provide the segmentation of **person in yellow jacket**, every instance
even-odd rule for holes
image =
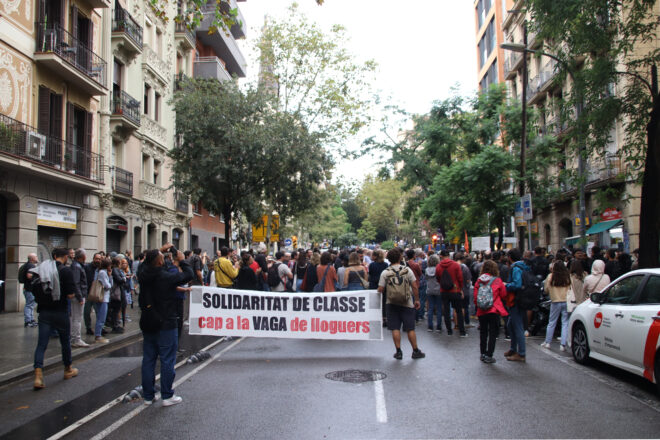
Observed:
[[[229,249],[223,246],[220,250],[220,258],[217,259],[214,264],[214,270],[217,286],[225,288],[231,288],[233,284],[233,280],[238,276],[238,271],[229,259]]]

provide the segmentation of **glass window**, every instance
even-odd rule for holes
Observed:
[[[641,294],[640,303],[647,304],[660,304],[660,276],[653,275],[649,277],[649,278]]]
[[[612,286],[605,292],[607,303],[618,304],[630,304],[632,301],[644,276],[642,275],[637,275],[635,276],[631,276],[623,279]]]

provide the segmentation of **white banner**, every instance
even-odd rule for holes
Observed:
[[[312,293],[271,292],[239,290],[199,286],[193,287],[190,298],[189,334],[196,335],[269,337],[276,338],[320,339],[355,340],[382,340],[383,334],[382,327],[381,295],[375,290]]]

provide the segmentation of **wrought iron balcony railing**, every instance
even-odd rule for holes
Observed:
[[[117,5],[115,11],[115,15],[113,21],[112,32],[123,32],[141,49],[143,46],[143,29],[126,10]]]
[[[140,124],[140,102],[135,99],[124,91],[123,91],[113,93],[111,106],[113,115],[120,115],[127,118],[132,122],[139,126]]]
[[[112,179],[112,187],[113,191],[124,194],[129,196],[133,196],[133,173],[118,167],[110,167],[110,171]]]

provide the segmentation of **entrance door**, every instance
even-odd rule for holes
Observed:
[[[121,232],[117,230],[110,229],[106,229],[106,251],[108,254],[112,252],[121,253]]]

